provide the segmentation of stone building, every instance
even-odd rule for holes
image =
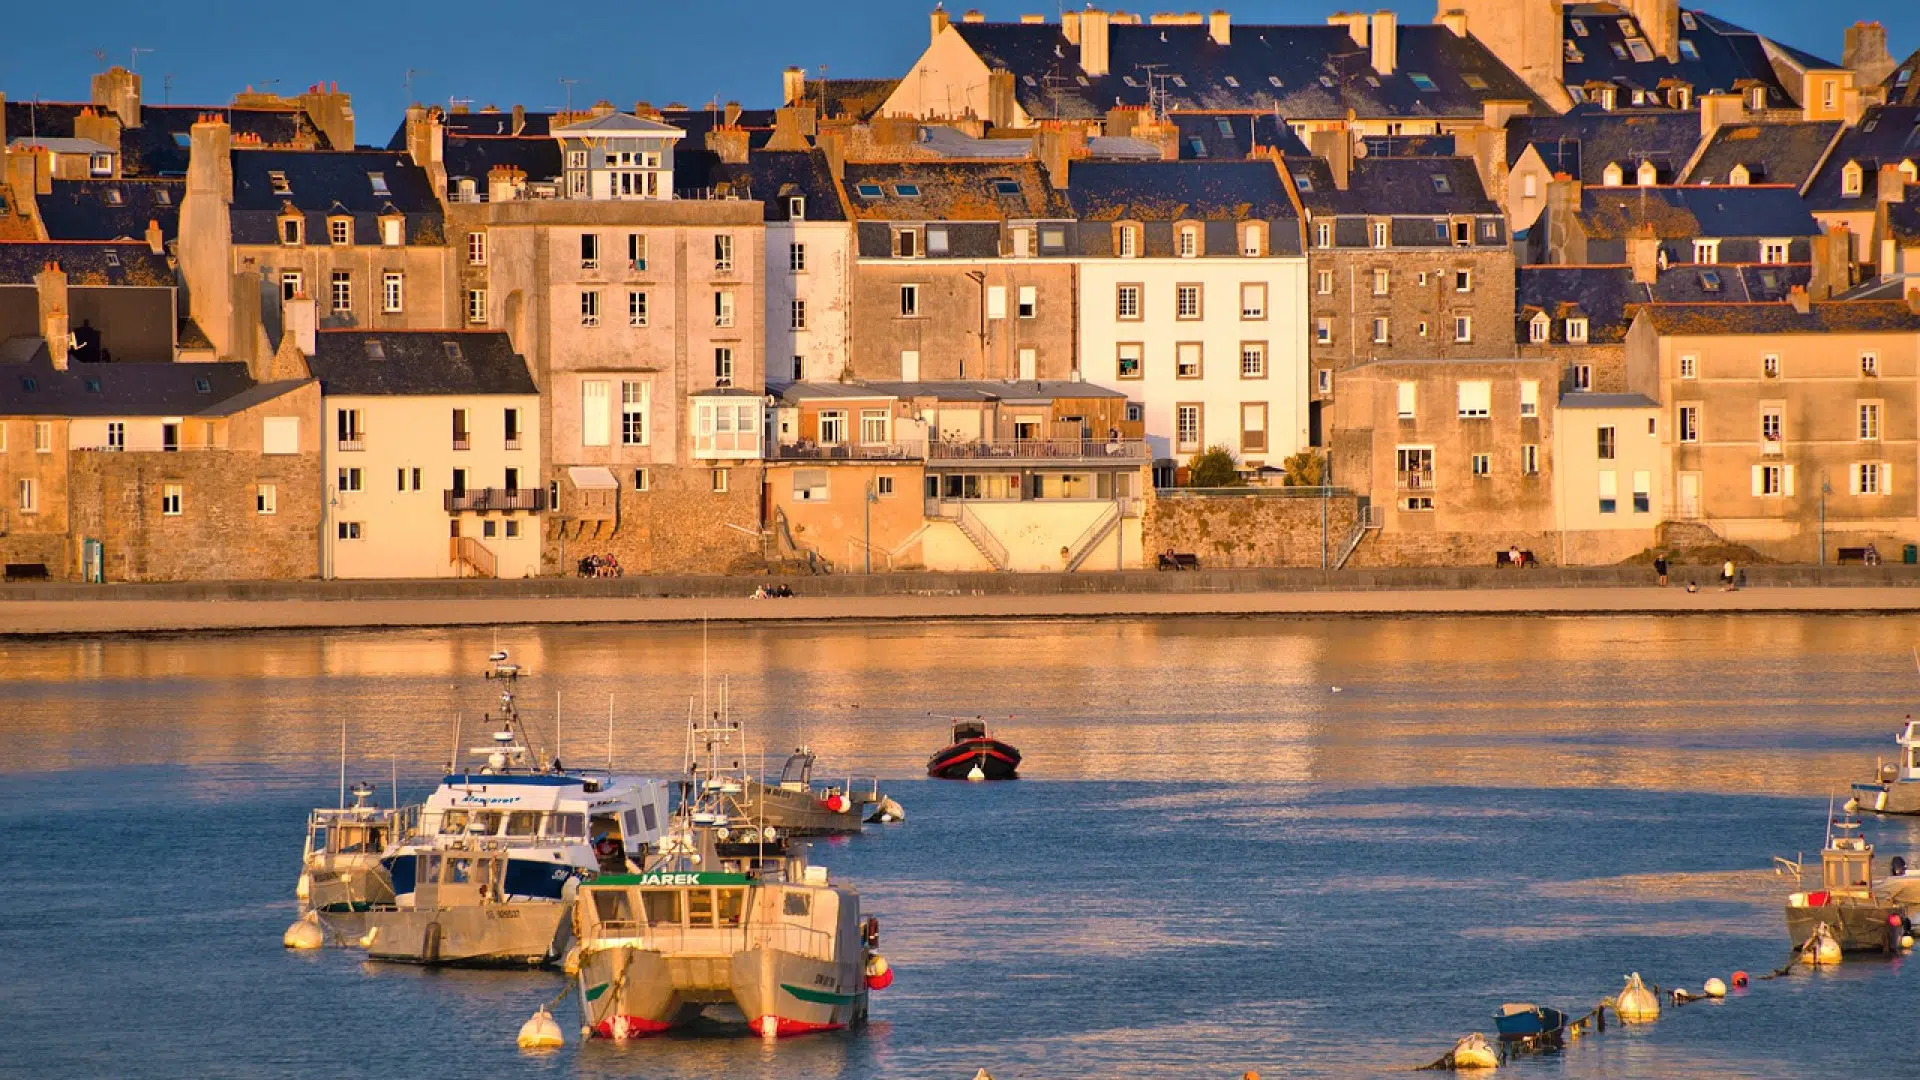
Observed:
[[[144,243],[54,243],[0,244],[0,341],[22,336],[59,337],[69,341],[73,362],[84,365],[116,361],[162,362],[175,359],[175,338],[178,312],[174,270],[163,253]]]

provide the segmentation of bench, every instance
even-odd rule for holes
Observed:
[[[1199,570],[1200,564],[1197,555],[1190,553],[1171,552],[1160,554],[1158,566],[1161,570],[1183,571],[1188,570]]]
[[[34,580],[46,580],[50,577],[47,567],[44,563],[5,563],[4,568],[4,580],[9,581]]]
[[[1529,550],[1518,551],[1518,562],[1515,562],[1513,553],[1509,548],[1496,551],[1495,562],[1496,568],[1506,568],[1514,566],[1527,567],[1536,567],[1538,563],[1533,553]]]
[[[1837,553],[1836,564],[1843,565],[1852,562],[1864,564],[1873,564],[1879,561],[1878,555],[1867,547],[1840,547]]]

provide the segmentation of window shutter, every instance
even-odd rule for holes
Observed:
[[[1856,463],[1849,466],[1849,493],[1857,495],[1862,492],[1861,478],[1861,466]]]
[[[1763,467],[1757,465],[1751,467],[1751,492],[1753,496],[1759,496],[1763,494]]]
[[[1879,468],[1880,474],[1880,492],[1884,495],[1891,495],[1893,491],[1891,471],[1891,465],[1887,463],[1881,463]]]
[[[1783,469],[1783,495],[1790,497],[1795,494],[1795,467],[1787,464]]]

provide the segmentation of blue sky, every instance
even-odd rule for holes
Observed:
[[[43,1],[8,5],[7,36],[14,45],[0,61],[0,87],[11,99],[85,99],[98,52],[124,66],[137,46],[148,101],[219,105],[248,83],[292,94],[317,81],[334,81],[353,95],[360,142],[384,144],[406,105],[407,71],[413,68],[413,98],[445,104],[452,98],[533,109],[558,108],[568,100],[567,78],[575,106],[604,97],[628,109],[635,101],[703,103],[715,97],[754,106],[776,105],[784,66],[828,67],[830,76],[888,76],[903,73],[927,43],[930,0],[827,0],[810,4],[768,0],[683,0],[677,3],[550,6],[528,0],[465,0],[461,4],[336,0],[318,5],[205,0],[192,6],[140,0],[94,0],[79,9]],[[1727,0],[1704,9],[1837,62],[1845,27],[1860,19],[1884,22],[1896,59],[1920,46],[1920,4],[1905,0],[1827,0],[1816,7],[1801,0]],[[1233,4],[1108,3],[1129,10],[1228,7],[1238,22],[1321,22],[1333,10],[1367,5],[1258,1]],[[1058,12],[1056,3],[976,4],[955,0],[950,11],[977,5],[995,20],[1013,20],[1023,11]],[[1435,4],[1392,4],[1407,20],[1430,21]]]

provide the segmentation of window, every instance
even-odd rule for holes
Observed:
[[[1315,370],[1317,392],[1324,396],[1333,394],[1333,373],[1332,369],[1322,367]]]
[[[38,502],[37,498],[38,480],[30,478],[23,478],[18,481],[18,502],[19,510],[23,513],[29,514],[38,512]]]
[[[343,492],[358,492],[363,490],[363,470],[357,467],[352,468],[342,468],[337,471],[337,477],[336,490]]]
[[[1693,354],[1682,354],[1679,359],[1679,378],[1684,379],[1697,379],[1698,357]]]
[[[1256,225],[1249,225],[1242,230],[1242,255],[1248,257],[1259,257],[1263,252],[1261,229]]]
[[[1385,344],[1389,343],[1390,330],[1389,319],[1382,317],[1375,317],[1373,321],[1373,343],[1378,344]]]
[[[382,241],[385,246],[401,246],[403,238],[403,219],[398,217],[381,218]]]
[[[1761,260],[1762,264],[1782,265],[1788,262],[1790,246],[1787,240],[1769,240],[1763,242],[1761,246]]]
[[[920,313],[918,284],[906,284],[900,286],[899,297],[900,316],[908,318],[918,317]]]
[[[1633,513],[1649,513],[1651,508],[1650,490],[1651,482],[1651,474],[1647,471],[1635,471],[1632,478],[1633,486],[1632,496],[1633,502]]]
[[[1858,405],[1859,431],[1859,440],[1864,441],[1878,441],[1881,437],[1881,405],[1877,402],[1863,402]]]
[[[1032,319],[1036,317],[1037,311],[1037,287],[1029,285],[1019,286],[1017,295],[1018,301],[1017,314],[1020,319]]]
[[[650,383],[640,380],[623,380],[621,384],[621,444],[628,446],[645,446],[648,441],[647,416],[649,407]]]
[[[644,291],[628,291],[629,327],[646,327],[648,323],[648,294]]]
[[[1879,374],[1877,354],[1873,353],[1863,353],[1860,357],[1860,366],[1862,377],[1875,378]]]
[[[1328,270],[1321,270],[1316,272],[1316,292],[1320,295],[1331,295],[1333,291],[1333,273]]]
[[[1483,380],[1473,380],[1457,383],[1458,415],[1463,418],[1490,418],[1491,383]]]
[[[474,230],[468,234],[467,253],[469,266],[485,266],[487,262],[487,233],[483,230]]]
[[[580,324],[584,327],[598,327],[600,320],[600,293],[596,290],[583,290],[580,294]]]
[[[1549,341],[1550,321],[1543,311],[1534,315],[1528,322],[1528,339],[1530,343],[1539,344]]]
[[[337,523],[336,535],[339,540],[358,540],[362,538],[362,524],[358,522],[349,522],[343,521]]]
[[[163,484],[161,503],[161,511],[164,516],[181,516],[183,507],[183,486],[178,484]]]
[[[995,195],[1017,197],[1022,193],[1018,182],[1008,177],[995,177],[989,181],[989,185]]]
[[[1179,451],[1195,451],[1200,448],[1201,432],[1201,406],[1197,404],[1177,404],[1175,410],[1176,444]]]
[[[1782,431],[1783,415],[1779,406],[1771,406],[1764,409],[1761,416],[1761,435],[1763,443],[1769,444],[1767,453],[1778,453],[1778,445],[1782,440]]]
[[[1455,315],[1454,320],[1454,342],[1459,343],[1468,343],[1472,341],[1472,320],[1470,315]]]
[[[649,471],[645,468],[635,468],[633,475],[633,490],[637,492],[644,492],[649,490]]]
[[[1490,475],[1490,455],[1485,453],[1475,453],[1470,456],[1470,468],[1473,475],[1484,477]]]
[[[794,331],[803,331],[807,329],[807,302],[803,299],[793,299],[790,306],[790,329]]]
[[[1719,252],[1720,241],[1716,239],[1695,239],[1693,243],[1693,261],[1697,264],[1717,264]]]
[[[1372,247],[1382,249],[1390,246],[1390,232],[1389,223],[1384,221],[1371,222]]]
[[[303,294],[303,275],[298,271],[283,271],[280,276],[282,301],[292,301]]]
[[[1266,316],[1266,302],[1267,288],[1264,283],[1246,283],[1241,285],[1241,319],[1246,320],[1263,320]]]
[[[804,196],[789,196],[787,206],[789,220],[796,221],[804,220],[806,215],[806,201]]]
[[[1856,495],[1881,495],[1889,493],[1890,487],[1889,466],[1884,463],[1874,462],[1868,462],[1850,465],[1850,492]]]
[[[1679,405],[1677,412],[1677,422],[1678,440],[1683,443],[1693,443],[1699,441],[1700,406],[1696,404]]]
[[[1198,253],[1199,235],[1196,227],[1190,225],[1181,227],[1178,231],[1177,248],[1177,255],[1182,258],[1191,258],[1196,257]]]
[[[1180,320],[1196,320],[1202,317],[1202,300],[1201,285],[1176,285],[1176,318]]]
[[[599,247],[597,234],[587,233],[580,237],[580,265],[582,269],[597,269],[599,265]]]
[[[467,321],[471,324],[483,324],[487,321],[488,315],[487,293],[485,289],[468,289],[467,294]]]
[[[1116,287],[1116,318],[1126,320],[1136,320],[1142,318],[1141,305],[1141,286],[1136,284],[1124,284]]]
[[[1592,390],[1592,366],[1587,364],[1577,364],[1572,367],[1572,389],[1578,392],[1585,392]]]
[[[361,412],[357,409],[338,409],[336,413],[338,443],[341,450],[361,450],[364,446],[364,431],[361,421]]]
[[[1243,403],[1241,407],[1241,431],[1240,450],[1246,453],[1263,453],[1268,449],[1267,434],[1267,421],[1268,407],[1265,402]]]
[[[1402,488],[1418,490],[1431,488],[1433,484],[1433,449],[1424,447],[1398,447],[1396,451],[1397,485]]]
[[[1243,379],[1252,379],[1265,378],[1267,373],[1266,364],[1266,342],[1243,342],[1240,347],[1240,374]]]
[[[733,348],[726,346],[717,346],[714,351],[716,384],[723,386],[730,386],[733,380],[734,372],[734,359]]]
[[[729,469],[719,468],[712,471],[711,490],[715,493],[725,493],[729,491]]]
[[[520,448],[521,433],[520,418],[520,410],[516,408],[504,408],[503,413],[503,436],[504,448],[508,450],[515,450]]]
[[[403,273],[398,271],[386,271],[383,275],[383,311],[390,314],[401,313],[404,309],[404,280]]]
[[[1315,343],[1322,345],[1331,345],[1333,340],[1332,331],[1332,319],[1325,317],[1318,317],[1315,322]]]
[[[1117,344],[1117,377],[1124,379],[1136,379],[1142,377],[1142,366],[1143,344],[1135,342],[1123,342]]]
[[[1042,226],[1038,232],[1041,255],[1060,255],[1065,253],[1065,230],[1059,226]]]
[[[734,292],[728,288],[713,292],[713,325],[718,328],[732,328],[735,322]]]
[[[1753,465],[1753,495],[1763,497],[1781,497],[1791,493],[1788,488],[1789,467],[1777,465]]]
[[[883,197],[884,192],[880,185],[875,183],[858,183],[855,187],[858,194],[864,199],[877,199]]]
[[[1780,374],[1780,358],[1778,354],[1764,354],[1762,360],[1762,374],[1764,378],[1778,378]]]
[[[905,198],[917,198],[922,194],[918,183],[907,183],[895,182],[894,187],[895,196]]]
[[[331,310],[337,313],[351,312],[352,300],[351,275],[349,271],[337,270],[331,274]]]
[[[1372,296],[1388,296],[1390,291],[1390,271],[1386,268],[1375,268],[1372,273]]]
[[[644,235],[636,233],[630,233],[628,237],[628,254],[629,268],[634,271],[643,272],[648,270],[647,249],[647,240]]]
[[[818,417],[818,438],[820,443],[831,446],[840,445],[847,441],[847,414],[842,410],[822,410]]]
[[[734,251],[733,236],[723,233],[714,235],[714,270],[718,273],[728,273],[734,270]]]
[[[1588,320],[1584,317],[1573,317],[1566,320],[1565,328],[1567,341],[1576,344],[1585,343],[1588,339]]]
[[[1617,473],[1611,470],[1605,470],[1598,473],[1598,511],[1603,514],[1611,514],[1617,512]]]
[[[336,217],[329,220],[329,240],[333,245],[342,246],[352,244],[352,219],[341,217]]]
[[[1523,475],[1537,475],[1539,471],[1539,457],[1537,444],[1523,444],[1521,448],[1521,471]]]
[[[584,380],[581,384],[581,445],[589,447],[606,446],[610,445],[609,382],[605,380]]]
[[[789,273],[800,273],[805,271],[807,267],[806,260],[806,246],[802,243],[791,243],[789,247]]]
[[[1399,382],[1397,386],[1396,396],[1397,410],[1397,417],[1402,420],[1413,420],[1416,416],[1417,385],[1412,382]]]
[[[1133,225],[1123,225],[1118,228],[1118,256],[1124,258],[1133,258],[1138,256],[1138,228]]]
[[[1314,229],[1314,245],[1319,248],[1327,248],[1332,246],[1333,240],[1332,224],[1328,222],[1316,222]]]
[[[1184,379],[1199,379],[1202,375],[1203,352],[1201,342],[1182,342],[1176,344],[1176,377]]]

